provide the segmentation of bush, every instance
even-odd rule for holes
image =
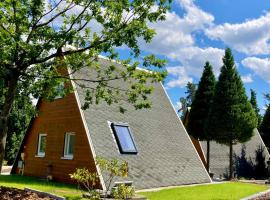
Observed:
[[[76,169],[76,171],[72,174],[70,174],[71,179],[72,179],[76,180],[80,188],[84,189],[82,190],[87,190],[89,194],[90,199],[94,200],[99,199],[100,199],[100,194],[97,192],[96,191],[94,187],[95,187],[99,180],[99,177],[97,173],[90,172],[88,169],[84,168],[78,168],[80,169]]]
[[[135,191],[133,187],[132,186],[128,186],[124,184],[121,184],[119,185],[115,188],[112,189],[112,194],[111,194],[113,198],[118,199],[129,199],[133,197],[135,193]]]
[[[108,177],[105,182],[106,189],[105,194],[105,198],[109,196],[109,191],[113,182],[113,180],[117,177],[127,177],[128,175],[128,163],[124,161],[125,162],[119,162],[117,159],[107,160],[103,158],[97,158],[97,163],[102,171],[107,172],[105,173],[109,176]],[[90,172],[88,169],[84,168],[79,168],[72,174],[70,174],[71,179],[76,180],[78,184],[84,191],[87,190],[89,198],[93,200],[100,199],[100,194],[95,190],[95,186],[99,183],[99,175],[96,173]],[[112,197],[118,199],[126,199],[130,198],[134,195],[135,191],[133,187],[132,186],[128,186],[124,184],[121,184],[116,187],[112,189],[111,194]]]

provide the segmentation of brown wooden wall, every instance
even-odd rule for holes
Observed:
[[[195,148],[201,160],[204,165],[205,169],[207,166],[207,164],[206,159],[203,152],[200,142],[197,139],[193,138],[190,134],[189,137],[190,137]],[[189,109],[188,109],[185,114],[183,121],[183,123],[186,129],[187,129],[187,127],[189,119],[190,112]]]
[[[52,165],[51,172],[54,180],[64,182],[71,182],[69,174],[74,172],[76,168],[80,168],[85,167],[94,172],[96,172],[94,161],[87,137],[80,114],[79,108],[76,101],[75,94],[72,93],[63,98],[57,99],[53,102],[41,101],[38,106],[39,114],[34,120],[30,128],[22,150],[25,154],[25,167],[24,174],[27,175],[46,178],[48,174],[48,165]],[[75,134],[74,156],[72,160],[68,160],[62,159],[64,148],[64,138],[66,132],[74,132]],[[47,140],[45,153],[45,157],[36,157],[39,133],[47,133]]]
[[[207,163],[200,143],[197,139],[195,139],[191,136],[189,137],[191,138],[193,145],[194,145],[196,150],[199,155],[200,158],[203,163],[205,168],[207,167]]]

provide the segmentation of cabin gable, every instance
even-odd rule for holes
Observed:
[[[54,180],[64,182],[71,182],[69,175],[74,172],[76,168],[86,168],[93,172],[97,172],[93,155],[89,145],[86,131],[81,117],[79,107],[76,101],[75,93],[72,93],[63,98],[56,99],[52,102],[48,102],[44,100],[40,100],[38,107],[38,116],[33,120],[22,145],[19,157],[23,154],[24,160],[24,168],[23,173],[24,175],[35,176],[45,178],[50,175]],[[71,133],[74,135],[72,142],[74,141],[73,157],[65,155],[65,140],[67,144],[66,136]],[[46,134],[45,156],[43,156],[38,154],[39,138],[40,134]],[[18,165],[15,171],[18,171]]]

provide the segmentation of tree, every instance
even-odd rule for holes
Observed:
[[[14,160],[22,139],[28,126],[28,124],[31,118],[34,114],[34,107],[30,98],[25,90],[21,90],[19,94],[16,95],[8,120],[8,130],[6,147],[5,156],[5,160],[7,160],[8,164],[12,164]],[[2,110],[3,102],[4,98],[3,97],[4,88],[3,87],[3,80],[0,80],[0,98],[0,110]]]
[[[185,97],[181,97],[179,101],[180,101],[181,105],[181,108],[177,111],[182,113],[181,116],[182,121],[184,117],[188,108],[191,107],[193,101],[195,97],[196,88],[196,84],[192,83],[193,82],[188,82],[186,86],[186,89],[185,94],[187,94],[187,96]]]
[[[202,76],[198,85],[198,89],[196,90],[195,97],[192,103],[189,117],[187,129],[188,129],[188,133],[192,135],[195,139],[204,140],[208,141],[207,142],[207,170],[209,173],[210,155],[210,144],[211,136],[207,130],[207,121],[214,94],[215,82],[215,77],[213,73],[212,67],[209,62],[206,62]]]
[[[195,97],[196,89],[196,84],[192,83],[193,82],[188,82],[186,88],[187,91],[184,93],[187,94],[186,98],[188,107],[189,107],[191,106],[193,101]]]
[[[165,15],[170,6],[171,0],[154,0],[144,1],[138,0],[130,1],[126,0],[116,1],[99,0],[95,1],[83,0],[56,0],[52,1],[40,0],[19,1],[13,0],[0,1],[0,67],[0,77],[3,81],[3,104],[0,116],[0,164],[3,159],[8,128],[8,119],[16,95],[21,91],[17,88],[25,89],[36,98],[43,97],[50,99],[57,95],[57,85],[70,82],[85,81],[94,83],[92,88],[85,87],[81,84],[77,85],[84,88],[86,95],[84,108],[88,108],[89,104],[104,101],[109,104],[118,102],[123,99],[134,105],[135,109],[148,108],[152,105],[148,98],[153,88],[145,83],[148,81],[161,81],[166,75],[166,71],[158,69],[165,65],[165,61],[157,58],[153,55],[146,55],[141,64],[147,69],[153,69],[153,73],[135,69],[139,64],[138,59],[141,53],[138,40],[150,42],[155,33],[153,29],[149,28],[149,24],[165,19]],[[105,69],[98,68],[98,54],[103,54],[121,63],[125,67],[121,68],[113,65]],[[88,67],[96,71],[95,76],[91,74],[89,80],[79,80],[70,78],[69,73],[73,73],[84,67]],[[122,79],[130,83],[130,88],[114,88],[107,83],[116,79]],[[125,60],[119,59],[116,47],[125,47],[130,54],[129,58]],[[67,88],[64,93],[72,92],[72,88]],[[70,71],[63,70],[68,68]]]
[[[10,115],[8,121],[8,129],[6,145],[5,154],[5,159],[9,165],[13,164],[14,161],[22,140],[25,134],[31,119],[34,115],[35,113],[35,109],[30,98],[27,94],[20,94],[20,96],[16,97],[12,107]]]
[[[262,138],[264,142],[268,149],[269,147],[270,149],[270,107],[268,104],[267,109],[263,117],[261,125],[259,129],[260,131],[261,136],[262,134]]]
[[[249,90],[251,91],[251,95],[250,102],[254,110],[258,120],[258,124],[257,127],[260,127],[261,122],[261,118],[262,118],[260,114],[260,110],[257,103],[256,97],[256,93],[253,89]]]
[[[28,93],[27,89],[21,89],[19,85],[18,90],[19,91],[16,95],[8,118],[8,130],[6,142],[5,159],[8,163],[9,164],[13,164],[13,163],[21,142],[31,119],[34,116],[35,112],[34,105],[33,107],[32,101]],[[3,106],[4,100],[4,84],[2,79],[0,79],[0,110],[1,112]]]
[[[213,139],[217,142],[223,144],[228,145],[230,149],[229,158],[230,162],[229,169],[229,178],[233,178],[233,144],[241,143],[248,141],[252,137],[254,128],[256,128],[257,124],[257,120],[256,115],[246,95],[244,86],[239,75],[235,66],[234,59],[231,51],[228,47],[225,51],[225,55],[223,58],[223,64],[219,78],[215,88],[215,93],[213,99],[212,107],[210,111],[209,118],[209,125],[208,129],[213,136]]]

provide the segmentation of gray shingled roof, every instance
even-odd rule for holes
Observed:
[[[154,85],[155,89],[151,97],[153,104],[152,109],[136,110],[132,106],[124,102],[124,106],[129,110],[124,114],[120,113],[118,105],[114,104],[109,106],[104,103],[97,105],[91,105],[89,109],[83,111],[89,131],[96,155],[110,159],[115,158],[127,161],[130,167],[129,176],[126,180],[131,180],[137,189],[152,188],[157,187],[177,185],[210,182],[210,179],[191,142],[189,137],[174,110],[161,84],[157,83]],[[120,154],[113,135],[109,126],[109,122],[123,122],[128,123],[134,137],[138,153],[137,155],[128,155]],[[75,74],[75,78],[85,78],[90,73],[84,70],[90,70],[86,68]],[[81,88],[77,88],[81,104],[83,104],[84,98],[84,94]],[[104,59],[100,59],[100,63],[102,67],[110,66],[110,61]],[[122,81],[118,81],[111,82],[112,85],[117,86],[127,84]],[[106,180],[106,174],[103,174]]]
[[[224,173],[225,175],[228,173],[229,165],[229,147],[225,145],[219,144],[215,142],[210,142],[210,171],[213,172],[215,177],[217,178],[224,177]],[[246,157],[247,159],[251,158],[253,162],[255,159],[255,152],[257,148],[261,145],[265,148],[264,154],[265,154],[267,160],[269,158],[269,154],[263,142],[257,129],[255,129],[254,132],[254,136],[247,142],[242,144],[238,144],[233,146],[234,153],[238,156],[241,156],[241,151],[244,144],[246,148]],[[205,155],[206,155],[206,142],[202,141],[201,140],[201,145]]]

